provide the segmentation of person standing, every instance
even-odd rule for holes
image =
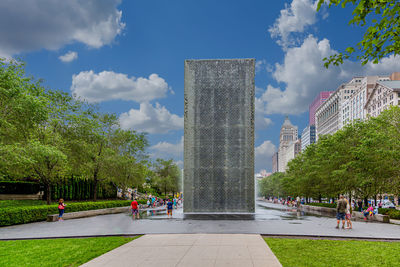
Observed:
[[[347,223],[347,229],[352,229],[351,214],[351,207],[347,199],[345,199],[347,204],[346,205],[346,210],[345,214]]]
[[[136,199],[132,201],[131,204],[132,218],[135,220],[137,216],[137,219],[139,219],[139,212],[138,203]]]
[[[167,207],[167,212],[168,218],[171,217],[172,219],[173,202],[169,199],[168,198]]]
[[[336,228],[338,229],[339,228],[340,220],[342,220],[342,229],[346,228],[345,227],[345,216],[347,203],[343,195],[340,195],[340,197],[338,201],[336,211],[337,209],[337,216],[336,214],[337,220],[337,224]]]
[[[66,204],[65,206],[64,201],[61,197],[61,199],[59,199],[59,206],[58,204],[59,216],[58,221],[63,221],[62,217],[64,213],[65,208]]]

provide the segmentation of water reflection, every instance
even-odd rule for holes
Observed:
[[[280,205],[270,204],[266,207],[264,202],[258,202],[256,206],[255,215],[255,221],[276,220],[293,221],[292,224],[299,224],[303,221],[308,221],[312,219],[312,217],[321,217],[323,216],[311,214],[303,211],[298,210],[295,208],[287,207]],[[148,210],[150,211],[144,210],[140,211],[140,218],[142,219],[155,220],[159,219],[166,220],[183,220],[183,211],[182,207],[173,210],[172,218],[168,218],[166,210],[164,209]]]

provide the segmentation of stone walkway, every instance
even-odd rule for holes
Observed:
[[[121,267],[126,266],[186,266],[190,267],[227,266],[265,266],[272,267],[281,265],[266,243],[260,235],[242,234],[158,234],[154,235],[145,235],[92,260],[82,266],[89,267],[112,266],[117,266]]]
[[[336,218],[308,216],[278,209],[263,209],[260,204],[257,208],[258,212],[255,220],[244,221],[238,220],[233,221],[227,220],[184,220],[180,217],[182,210],[174,210],[173,219],[167,219],[165,214],[161,216],[133,221],[129,214],[114,214],[56,222],[41,222],[10,226],[0,228],[0,239],[37,238],[65,237],[84,236],[111,235],[163,234],[257,234],[274,235],[317,236],[357,238],[400,239],[400,225],[377,223],[353,222],[353,230],[335,229]],[[263,203],[269,207],[278,208],[282,206]]]

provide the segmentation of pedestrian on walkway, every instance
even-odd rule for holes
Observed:
[[[337,204],[337,224],[336,228],[338,229],[339,228],[340,220],[342,220],[342,229],[346,228],[345,227],[345,215],[347,202],[345,200],[343,195],[340,195],[340,197]]]
[[[300,209],[300,203],[301,205],[300,201],[300,197],[298,196],[297,195],[296,202],[297,209]]]
[[[132,216],[133,220],[135,220],[137,216],[137,219],[139,219],[139,209],[137,200],[136,199],[131,202],[131,206]]]
[[[63,221],[63,218],[62,217],[64,213],[65,207],[66,206],[63,199],[61,199],[63,198],[59,199],[59,206],[58,204],[59,216],[58,221]]]
[[[168,198],[167,207],[167,212],[168,218],[171,217],[172,219],[173,202],[169,199]]]
[[[346,199],[345,199],[347,204],[346,207],[346,213],[345,217],[346,215],[347,227],[345,228],[349,229],[352,229],[351,214],[351,207],[348,200]]]

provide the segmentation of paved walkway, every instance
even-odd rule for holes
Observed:
[[[128,213],[124,214],[115,214],[70,220],[59,222],[41,222],[10,226],[0,228],[0,239],[34,238],[53,237],[89,236],[98,235],[116,235],[125,234],[129,235],[142,234],[193,234],[198,233],[202,234],[206,233],[213,234],[261,234],[323,236],[335,237],[382,238],[391,238],[400,239],[400,225],[377,223],[353,222],[353,229],[349,230],[335,229],[336,223],[335,218],[309,216],[294,212],[276,209],[270,210],[264,209],[259,206],[255,220],[244,221],[236,220],[232,221],[228,220],[184,220],[179,217],[179,210],[174,212],[175,219],[167,219],[166,215],[156,216],[152,219],[142,219],[134,221]],[[276,208],[283,207],[280,205],[264,204]]]
[[[272,267],[281,265],[264,240],[258,235],[230,234],[169,234],[167,235],[146,235],[141,237],[96,258],[81,266],[88,267],[113,266],[167,266],[186,266],[190,267],[227,266],[265,266]]]

